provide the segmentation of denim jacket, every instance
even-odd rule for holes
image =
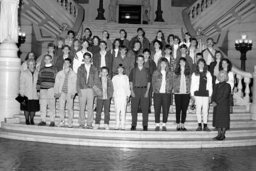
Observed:
[[[152,84],[153,92],[155,93],[159,93],[161,87],[162,79],[162,74],[159,70],[155,70],[157,71],[154,71],[152,78]],[[166,91],[164,92],[169,93],[173,92],[172,91],[173,85],[173,78],[172,74],[168,69],[166,72]]]

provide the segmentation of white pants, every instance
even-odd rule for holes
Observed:
[[[116,129],[119,129],[120,127],[120,116],[121,118],[121,128],[124,129],[125,129],[125,125],[126,113],[126,106],[127,104],[126,97],[115,97],[114,99],[115,103],[116,119]]]
[[[203,116],[203,123],[206,124],[207,124],[208,117],[209,101],[209,97],[205,97],[195,96],[196,112],[198,123],[202,123],[202,114]]]

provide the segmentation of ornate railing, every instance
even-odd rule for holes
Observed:
[[[208,8],[218,0],[200,0],[196,1],[193,5],[192,4],[188,11],[189,17],[190,15],[190,20],[192,21],[200,15],[204,10]]]
[[[70,14],[75,18],[77,17],[78,9],[78,5],[72,0],[56,0],[59,5],[60,3],[60,7],[61,5],[63,9],[67,10],[69,14]]]

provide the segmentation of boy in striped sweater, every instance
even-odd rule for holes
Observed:
[[[37,86],[37,90],[40,91],[40,105],[41,121],[39,124],[39,126],[44,126],[46,125],[46,121],[47,105],[49,109],[50,121],[50,125],[51,127],[55,126],[55,121],[54,123],[55,117],[55,105],[54,90],[55,78],[57,73],[57,69],[52,63],[52,56],[48,54],[43,57],[45,63],[44,67],[40,69],[38,77]]]

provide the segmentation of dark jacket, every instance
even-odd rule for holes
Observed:
[[[107,80],[107,99],[110,99],[113,95],[113,90],[114,92],[113,88],[113,84],[111,79],[109,77]],[[99,88],[101,92],[103,92],[102,81],[102,79],[100,78],[96,85],[97,87],[98,88]],[[99,97],[98,95],[98,99],[102,99],[103,97],[102,93]]]
[[[155,62],[153,60],[149,59],[148,62],[146,62],[144,63],[144,67],[148,69],[151,77],[152,77],[153,74],[157,67],[156,66]]]
[[[143,38],[142,47],[141,49],[143,50],[146,49],[150,49],[150,44],[149,40],[145,37]],[[131,50],[132,48],[133,50],[134,43],[135,41],[139,41],[139,40],[138,36],[136,36],[131,39],[129,45]]]
[[[180,92],[180,81],[181,75],[178,75],[174,74],[173,87],[174,93],[179,94]],[[186,80],[186,94],[189,94],[190,93],[191,75],[187,75],[185,76]]]
[[[107,51],[105,57],[106,68],[107,66],[108,68],[110,73],[108,74],[111,76],[112,76],[112,72],[113,60],[113,55],[109,52],[111,51]],[[101,55],[99,51],[98,53],[96,53],[93,57],[93,62],[94,66],[98,69],[99,72],[101,68],[101,66],[100,68],[101,64]]]
[[[58,72],[62,70],[63,68],[64,61],[63,57],[63,53],[60,57],[59,55],[56,61],[55,65],[58,71]],[[70,55],[67,57],[71,59],[71,61],[73,61],[73,59],[71,55]]]
[[[162,74],[159,70],[155,70],[157,71],[154,71],[152,78],[152,82],[153,92],[155,93],[159,93],[161,87],[162,79]],[[166,72],[166,93],[170,93],[172,92],[173,82],[173,78],[172,74],[168,69]]]
[[[85,68],[85,64],[83,64],[78,68],[77,75],[77,92],[78,92],[82,89],[92,88],[95,84],[96,85],[99,80],[99,77],[97,68],[93,65],[91,65],[89,75],[88,82],[86,82],[87,74],[87,72]]]
[[[230,100],[231,88],[229,84],[225,82],[221,82],[221,83],[216,84],[212,95],[212,101],[216,103],[218,105],[214,107],[213,112],[213,126],[219,128],[229,128],[230,126]]]

